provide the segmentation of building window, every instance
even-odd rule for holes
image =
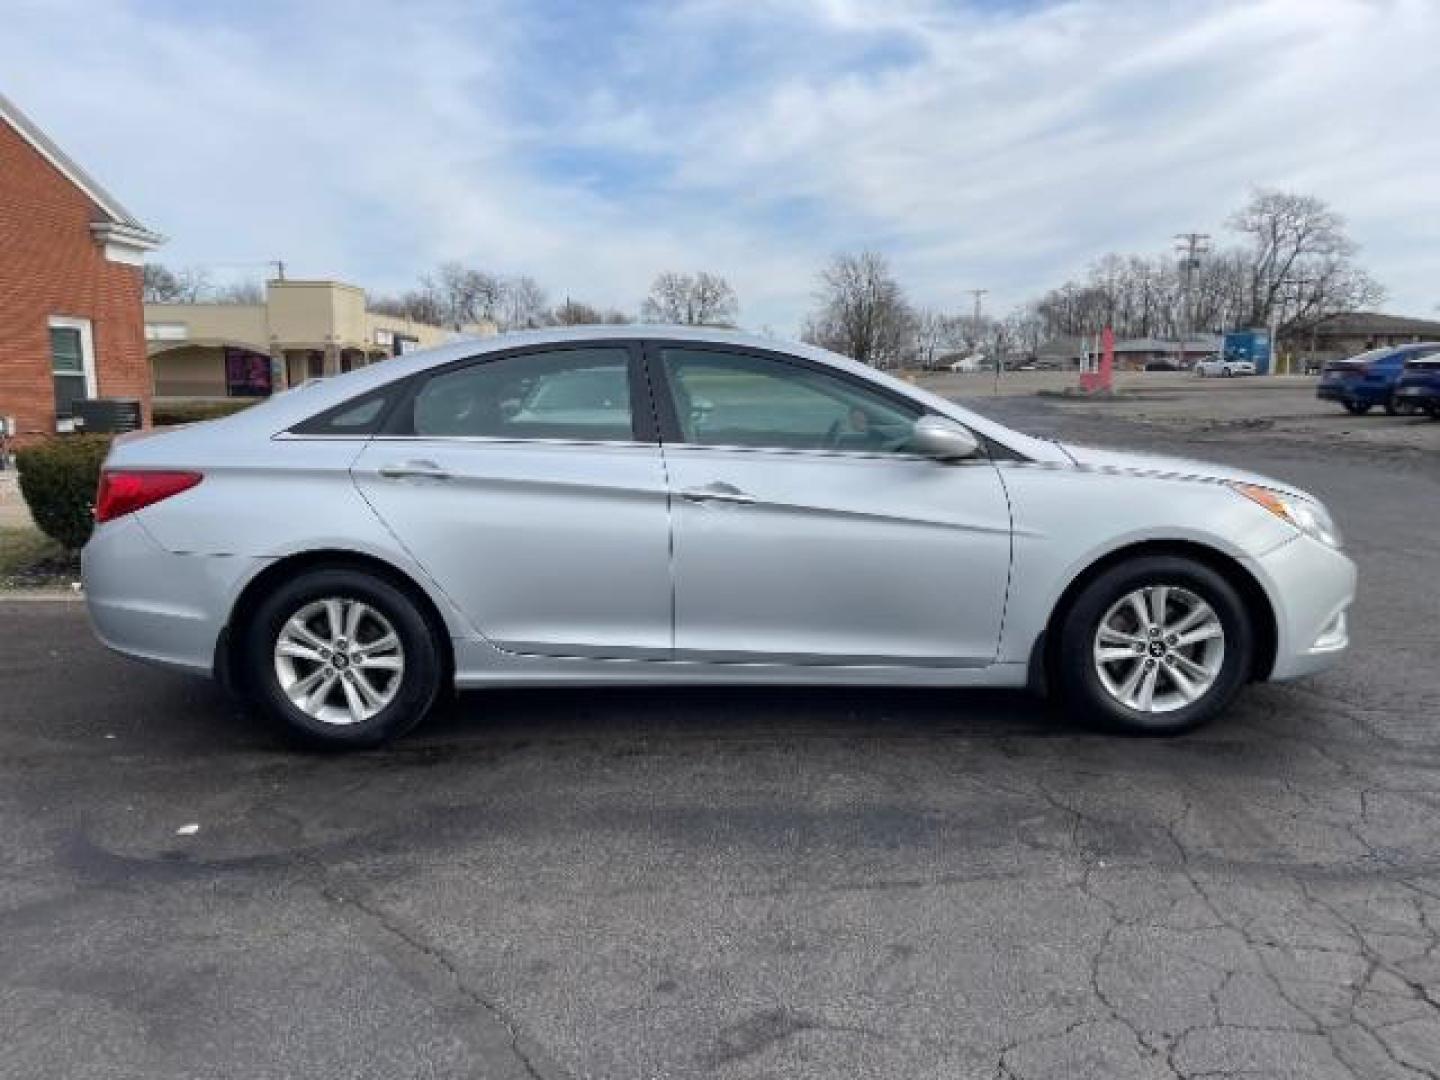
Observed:
[[[73,430],[74,403],[83,398],[96,396],[96,388],[92,332],[89,320],[57,317],[49,320],[49,328],[57,429],[64,431]]]

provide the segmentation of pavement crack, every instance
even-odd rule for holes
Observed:
[[[419,961],[444,982],[450,985],[459,996],[502,1032],[510,1053],[525,1075],[533,1080],[564,1080],[566,1074],[552,1063],[539,1061],[538,1052],[529,1047],[517,1024],[501,1005],[472,986],[457,963],[443,951],[428,942],[379,906],[357,895],[341,892],[325,877],[314,886],[326,903],[356,912],[374,928],[402,948],[411,958]]]

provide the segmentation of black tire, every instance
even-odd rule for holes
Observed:
[[[291,739],[310,748],[333,750],[377,747],[405,733],[422,720],[439,694],[444,667],[436,634],[411,594],[382,577],[358,569],[338,567],[308,570],[284,582],[262,599],[241,631],[240,665],[248,698]],[[362,722],[332,723],[311,715],[292,702],[281,685],[274,648],[282,629],[295,614],[311,604],[332,598],[363,603],[388,621],[400,643],[403,668],[392,677],[398,683],[389,702]]]
[[[1130,735],[1165,736],[1187,732],[1209,721],[1224,709],[1251,674],[1254,651],[1254,634],[1251,619],[1238,593],[1222,575],[1202,563],[1179,556],[1141,556],[1109,568],[1087,584],[1075,599],[1060,623],[1055,668],[1057,687],[1066,711],[1098,726]],[[1159,586],[1185,590],[1204,601],[1213,610],[1223,629],[1223,656],[1210,687],[1194,701],[1170,711],[1146,713],[1122,704],[1105,686],[1097,670],[1093,651],[1102,620],[1115,604],[1136,590]]]
[[[1400,409],[1393,397],[1387,397],[1383,405],[1385,413],[1390,416],[1395,416],[1400,413]]]
[[[1345,402],[1344,405],[1347,411],[1354,415],[1364,415],[1370,411],[1371,405],[1367,403],[1357,402]]]

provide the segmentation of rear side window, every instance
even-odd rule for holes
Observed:
[[[383,389],[360,396],[323,412],[291,428],[291,434],[317,436],[367,436],[375,434],[379,430],[399,395],[399,390],[392,385]]]
[[[432,376],[419,387],[411,403],[409,434],[425,437],[485,437],[507,439],[549,439],[583,441],[630,441],[634,439],[629,349],[622,347],[593,347],[529,353],[483,361]]]

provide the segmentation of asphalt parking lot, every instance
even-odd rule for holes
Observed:
[[[1145,422],[1124,412],[1009,396],[982,405],[998,418],[1048,435],[1239,462],[1305,485],[1332,504],[1363,574],[1351,653],[1338,670],[1297,685],[1252,687],[1222,723],[1179,741],[1123,740],[1076,730],[1024,695],[902,691],[535,691],[468,695],[417,734],[384,752],[333,758],[290,753],[246,721],[213,687],[112,659],[91,640],[77,604],[0,602],[0,1077],[802,1077],[1440,1077],[1440,488],[1440,423],[1404,446],[1352,445],[1335,434]]]

